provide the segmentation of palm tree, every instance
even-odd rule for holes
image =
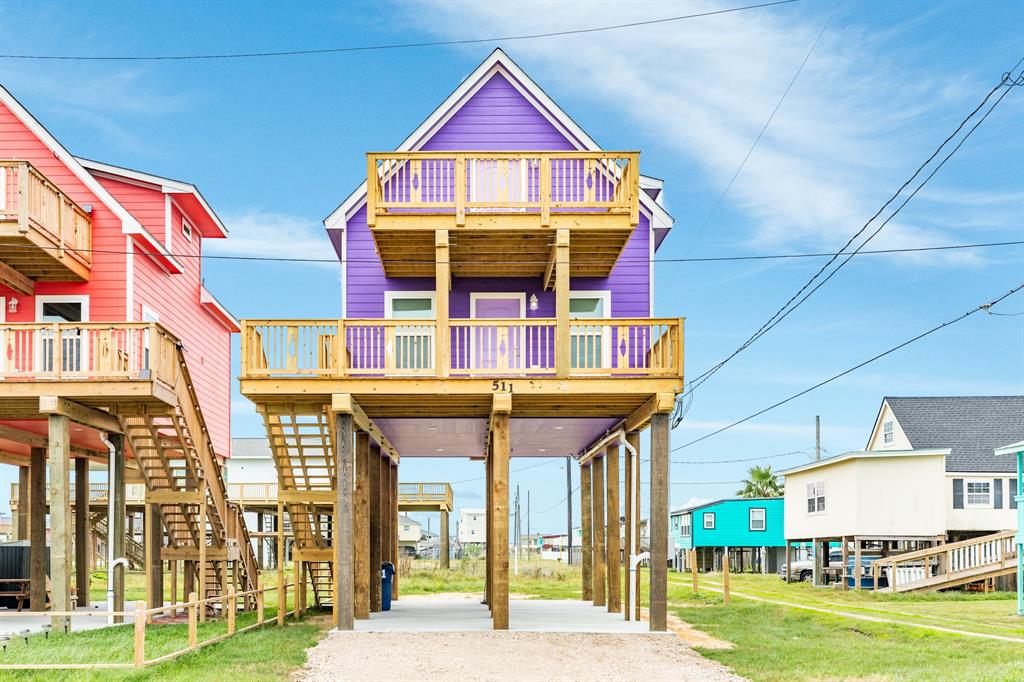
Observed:
[[[748,478],[743,481],[743,488],[737,491],[738,496],[744,498],[775,497],[781,497],[784,493],[784,487],[769,465],[765,466],[753,466],[748,471]]]

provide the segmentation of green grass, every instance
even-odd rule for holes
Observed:
[[[264,617],[270,624],[182,656],[172,661],[138,671],[4,671],[0,678],[24,680],[226,680],[282,680],[305,662],[305,650],[315,644],[329,624],[329,616],[316,615],[297,621],[291,618],[283,629],[272,624],[276,614],[276,592],[269,594]],[[21,639],[12,640],[7,651],[0,659],[1,663],[50,663],[133,662],[134,626],[128,624],[123,626],[62,634],[52,633],[48,639],[41,635],[31,635],[27,644]],[[146,633],[146,658],[151,659],[187,647],[187,623],[148,625]],[[226,633],[226,621],[219,619],[210,619],[198,627],[199,642]],[[143,574],[129,573],[126,577],[126,602],[144,597]],[[256,622],[256,613],[239,613],[236,622],[238,630]],[[268,572],[261,578],[264,586],[276,585],[276,573]],[[290,593],[287,607],[291,609],[292,597]]]
[[[700,574],[700,594],[692,594],[690,574],[669,573],[669,610],[706,633],[736,645],[731,650],[699,650],[704,654],[757,681],[876,680],[1024,680],[1024,645],[937,632],[908,626],[880,623],[751,601],[735,596],[728,607],[711,588],[721,585],[720,574]],[[804,583],[787,585],[772,575],[733,574],[731,581],[733,591],[777,600],[914,623],[1024,638],[1024,622],[1016,617],[1013,593],[951,593],[890,595],[816,588]],[[162,665],[139,671],[112,671],[99,673],[23,672],[8,676],[13,679],[63,680],[67,679],[282,680],[305,662],[305,650],[314,644],[331,622],[328,614],[307,618],[282,629],[270,625],[211,646]],[[19,640],[11,644],[2,662],[80,661],[131,661],[133,628],[127,627],[33,638],[28,646]],[[468,559],[453,563],[451,570],[441,571],[433,561],[412,561],[410,574],[400,577],[401,596],[444,593],[483,594],[484,560]],[[535,560],[520,562],[518,575],[510,574],[510,593],[540,599],[580,599],[580,568]],[[154,626],[147,629],[147,658],[182,647],[188,634],[185,624]],[[144,597],[142,573],[126,575],[126,600],[131,601]],[[202,625],[200,638],[223,633],[226,626],[221,620]],[[254,622],[254,614],[239,614],[238,628]],[[276,572],[267,572],[262,578],[264,586],[276,583]],[[267,620],[273,619],[276,595],[267,602]],[[647,573],[642,576],[642,603],[646,604]],[[92,593],[101,602],[103,592],[96,593],[96,579]]]

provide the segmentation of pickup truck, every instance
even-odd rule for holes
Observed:
[[[795,581],[805,581],[810,580],[813,574],[814,560],[810,559],[791,562],[793,574]],[[829,569],[834,572],[833,577],[837,580],[841,578],[842,560],[842,549],[831,549],[829,553]],[[871,562],[878,558],[877,556],[861,556],[861,577],[868,576],[870,579]],[[779,569],[780,580],[787,581],[787,568],[784,562]],[[855,556],[851,553],[848,558],[849,568],[851,572]],[[880,585],[886,585],[884,569],[880,579]]]

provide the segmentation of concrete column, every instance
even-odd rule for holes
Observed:
[[[337,498],[335,506],[334,533],[335,567],[335,590],[334,599],[336,618],[336,627],[340,630],[354,630],[354,600],[353,523],[354,459],[353,426],[353,418],[351,414],[339,412],[335,414],[335,424],[336,486]]]
[[[72,542],[73,530],[70,507],[70,428],[69,419],[63,415],[51,414],[48,418],[48,442],[47,453],[51,493],[50,506],[51,532],[50,544],[51,606],[54,611],[71,611],[71,584]],[[52,620],[53,627],[63,629],[65,617],[56,615]]]
[[[75,458],[75,567],[77,606],[89,606],[89,567],[92,542],[92,535],[89,520],[90,511],[89,506],[89,460],[84,458]]]
[[[47,560],[48,552],[46,536],[46,448],[34,447],[30,451],[30,506],[29,510],[30,560],[30,606],[32,611],[46,611],[46,594]]]
[[[658,413],[651,416],[650,500],[650,604],[649,609],[650,627],[651,631],[667,631],[667,569],[668,547],[669,483],[669,415],[665,413]]]

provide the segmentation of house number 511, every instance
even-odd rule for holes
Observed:
[[[500,381],[494,380],[496,381],[492,381],[492,391],[513,392],[513,386],[512,382]]]

